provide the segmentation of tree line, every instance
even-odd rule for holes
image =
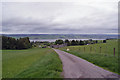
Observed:
[[[17,39],[10,37],[2,36],[2,49],[27,49],[32,47],[31,43],[30,42],[29,37],[26,37]]]
[[[99,42],[96,40],[91,40],[93,39],[87,40],[83,40],[85,41],[79,40],[81,41],[77,40],[74,40],[70,41],[67,39],[64,41],[60,39],[58,40],[57,41],[56,39],[55,44],[60,44],[58,45],[66,43],[68,47],[69,46],[81,45],[94,44]],[[106,43],[106,40],[103,40],[102,43]]]

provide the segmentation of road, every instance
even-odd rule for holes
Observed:
[[[118,75],[116,74],[103,69],[85,60],[73,55],[63,51],[56,49],[54,49],[58,54],[62,62],[63,66],[63,70],[62,74],[64,75],[64,78],[118,78]]]

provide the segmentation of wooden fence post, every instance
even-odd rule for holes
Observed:
[[[114,57],[115,55],[115,47],[114,49]]]
[[[96,53],[96,48],[94,48],[95,50]]]
[[[91,46],[90,48],[90,54],[91,52]]]
[[[107,47],[106,45],[106,49],[105,53],[107,54]]]
[[[91,48],[91,53],[92,51],[92,46]]]
[[[100,48],[100,54],[101,52],[101,46]]]
[[[85,46],[84,48],[84,53],[85,51]]]
[[[90,54],[92,51],[92,47],[90,47]]]

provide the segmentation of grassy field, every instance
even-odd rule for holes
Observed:
[[[2,73],[3,71],[2,77],[5,78],[59,78],[63,76],[61,76],[62,68],[62,64],[57,54],[51,49],[46,48],[42,49],[38,48],[31,48],[33,49],[23,50],[3,50],[2,56],[3,60],[3,66]]]
[[[118,44],[118,40],[107,40],[107,43],[101,43],[88,45],[78,46],[72,46],[61,48],[60,49],[75,55],[84,59],[90,62],[103,68],[119,74],[120,74],[120,71],[117,69],[119,68],[118,61],[118,54],[119,52],[120,53],[119,51],[118,53]],[[66,51],[67,48],[71,49],[68,51]],[[114,54],[114,47],[115,49],[115,57]],[[101,50],[100,48],[101,46]]]

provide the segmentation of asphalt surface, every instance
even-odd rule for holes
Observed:
[[[118,78],[118,75],[114,73],[103,69],[85,60],[71,54],[57,49],[54,49],[58,54],[62,62],[63,66],[63,70],[62,75],[64,75],[64,78]]]

